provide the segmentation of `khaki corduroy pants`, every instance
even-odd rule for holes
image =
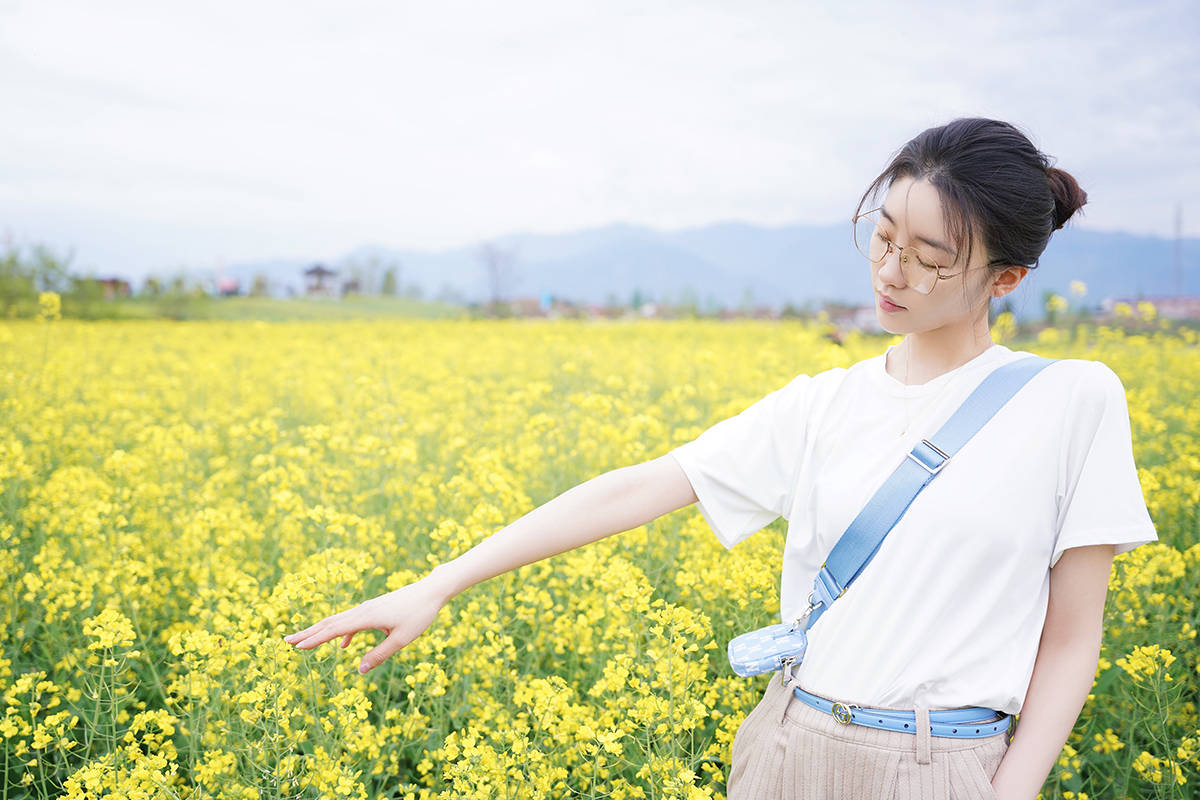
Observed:
[[[844,723],[794,697],[792,686],[783,688],[779,671],[774,673],[761,701],[747,716],[734,737],[727,786],[727,800],[996,800],[991,781],[1008,747],[1008,733],[982,738],[933,737],[928,730],[928,709],[916,708],[921,733],[913,734]]]

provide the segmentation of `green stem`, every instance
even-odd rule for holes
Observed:
[[[155,682],[155,689],[158,695],[162,707],[166,709],[168,705],[162,679],[158,672],[153,659],[150,656],[149,649],[147,645],[147,641],[143,635],[138,625],[136,612],[133,609],[132,604],[128,604],[126,607],[129,611],[128,616],[133,625],[138,642],[142,643],[143,647],[142,651],[145,658],[146,663],[149,667]]]
[[[100,667],[100,674],[99,681],[94,685],[88,684],[94,695],[93,700],[93,711],[91,723],[88,730],[88,741],[87,743],[89,758],[92,754],[91,746],[95,739],[93,734],[99,730],[100,700],[100,687],[103,682],[104,663],[101,658]]]

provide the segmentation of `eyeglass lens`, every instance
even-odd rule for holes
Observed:
[[[857,249],[873,263],[880,263],[888,254],[888,242],[883,236],[879,223],[878,212],[870,212],[861,217],[855,222],[854,239]],[[897,250],[905,282],[913,289],[924,294],[930,293],[937,280],[937,270],[921,263],[922,259],[912,247],[901,248],[893,243],[892,250]]]

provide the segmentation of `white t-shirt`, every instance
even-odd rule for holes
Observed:
[[[1018,714],[1032,674],[1049,597],[1049,571],[1067,547],[1113,543],[1117,555],[1158,538],[1146,507],[1134,463],[1126,397],[1120,378],[1103,362],[1065,358],[1040,370],[971,438],[914,500],[857,578],[810,629],[806,656],[795,671],[800,687],[824,697],[867,706],[913,709],[919,697],[932,709],[977,705]],[[701,513],[723,545],[729,549],[782,515],[788,522],[781,581],[781,619],[789,622],[804,610],[817,570],[852,520],[917,442],[935,433],[993,368],[1031,354],[995,344],[972,360],[924,384],[906,385],[885,372],[885,353],[845,367],[799,377],[671,451],[692,483]],[[906,401],[911,421],[903,437]]]

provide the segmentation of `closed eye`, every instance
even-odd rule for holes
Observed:
[[[921,256],[919,252],[912,248],[904,248],[905,252],[912,253],[923,268],[936,271],[940,268],[937,265],[929,262]],[[875,234],[889,246],[894,250],[901,250],[886,234],[877,228]]]

